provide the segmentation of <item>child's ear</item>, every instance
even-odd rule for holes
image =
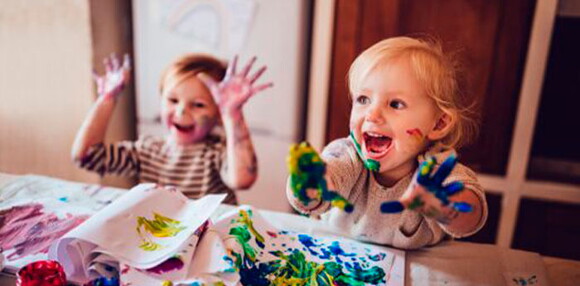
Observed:
[[[441,139],[447,135],[455,123],[455,118],[453,115],[446,113],[442,113],[439,117],[436,123],[431,131],[427,134],[427,138],[432,141],[440,140]]]

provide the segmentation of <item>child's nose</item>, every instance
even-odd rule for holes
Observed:
[[[176,115],[181,117],[185,115],[186,106],[183,104],[178,104],[177,108],[176,109]]]
[[[377,106],[371,106],[367,111],[365,119],[367,121],[379,124],[384,122],[384,117],[383,117],[381,108]]]

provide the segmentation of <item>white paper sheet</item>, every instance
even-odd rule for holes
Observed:
[[[189,265],[199,238],[199,230],[223,200],[225,195],[209,195],[195,201],[189,200],[180,192],[174,189],[157,187],[153,184],[142,184],[135,187],[67,234],[49,249],[49,258],[60,261],[71,281],[84,284],[99,275],[88,271],[91,261],[101,254],[105,254],[118,260],[120,264],[125,264],[138,269],[148,269],[156,266],[176,255],[180,255],[182,265]],[[170,278],[175,279],[186,278],[187,269],[170,273]]]

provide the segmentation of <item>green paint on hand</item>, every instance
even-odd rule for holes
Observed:
[[[290,174],[290,183],[294,195],[302,204],[306,205],[315,200],[331,201],[331,205],[350,212],[354,209],[353,205],[337,193],[328,190],[326,179],[324,177],[326,169],[325,163],[316,151],[306,142],[302,142],[291,146],[287,162]],[[318,192],[315,198],[310,197],[307,192],[310,189],[314,189]]]

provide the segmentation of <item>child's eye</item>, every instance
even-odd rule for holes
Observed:
[[[360,95],[356,97],[355,101],[359,104],[366,104],[370,103],[370,99],[366,96],[364,95]]]
[[[191,103],[191,107],[198,108],[202,108],[206,106],[206,104],[201,102],[193,102],[195,103]]]
[[[169,98],[167,99],[170,103],[175,104],[179,103],[178,102],[178,99],[174,98]]]
[[[406,105],[403,101],[399,100],[392,100],[389,104],[389,106],[395,109],[402,109],[406,107]]]

